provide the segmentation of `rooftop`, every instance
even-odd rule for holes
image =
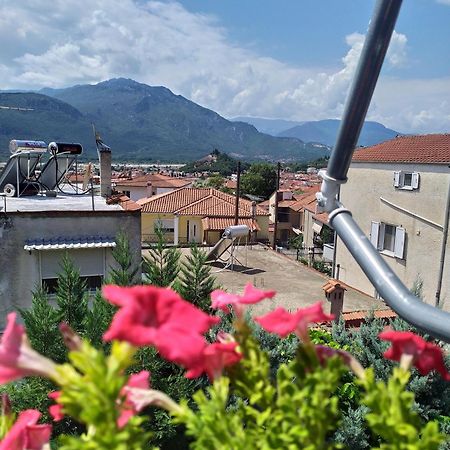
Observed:
[[[119,178],[115,180],[116,186],[125,187],[147,187],[150,183],[153,187],[166,188],[178,188],[186,186],[192,183],[194,181],[190,178],[176,177],[171,177],[166,175],[160,174],[149,174],[141,176],[131,179],[119,179]]]
[[[129,208],[124,208],[121,200],[114,204],[107,204],[106,199],[97,195],[92,196],[87,194],[85,195],[67,195],[59,193],[56,197],[51,197],[43,195],[25,196],[17,198],[15,197],[8,197],[0,198],[0,206],[2,213],[6,202],[6,212],[12,213],[15,212],[34,212],[67,211],[122,211]]]
[[[137,203],[141,205],[143,213],[170,213],[184,215],[234,217],[235,209],[235,196],[210,188],[206,189],[186,188],[182,188],[174,191],[161,194],[148,198],[140,199]],[[239,203],[239,217],[252,217],[252,203],[251,201],[240,198]],[[256,206],[256,216],[269,215],[266,211]]]
[[[353,155],[352,162],[377,162],[381,163],[390,162],[405,162],[431,164],[450,164],[450,134],[430,134],[428,135],[404,136],[399,136],[395,138],[370,147],[357,149]]]

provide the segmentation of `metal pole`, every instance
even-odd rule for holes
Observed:
[[[341,208],[330,214],[330,222],[343,242],[386,303],[404,319],[418,328],[446,342],[450,342],[450,314],[423,302],[413,295],[393,272],[356,223],[352,217],[350,211]]]
[[[440,307],[440,299],[442,283],[445,262],[446,248],[447,244],[449,223],[450,209],[450,181],[449,183],[445,213],[443,229],[443,233],[442,242],[440,262],[439,269],[438,282],[436,291],[435,302],[435,307]]]
[[[237,183],[235,201],[235,210],[234,225],[238,225],[239,213],[239,207],[240,187],[240,180],[241,164],[238,160],[237,167]]]
[[[346,105],[336,144],[326,170],[319,172],[323,179],[321,190],[317,195],[318,204],[321,209],[329,212],[329,222],[381,296],[402,318],[426,332],[445,341],[450,343],[450,314],[425,303],[410,293],[372,245],[353,219],[350,212],[344,208],[337,200],[339,185],[346,182],[348,169],[381,67],[391,37],[401,4],[401,0],[378,0]]]
[[[280,179],[281,165],[279,161],[277,164],[277,168],[276,189],[275,195],[274,216],[274,224],[273,241],[272,246],[273,250],[276,250],[277,235],[278,227],[278,193],[280,186]]]
[[[332,178],[345,182],[347,173],[359,136],[376,84],[401,5],[401,0],[379,0],[376,5],[357,68],[347,100],[336,143],[328,164],[327,175]]]

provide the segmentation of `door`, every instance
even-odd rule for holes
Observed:
[[[198,223],[194,221],[190,220],[189,222],[188,229],[189,232],[188,237],[188,242],[192,242],[199,243],[200,241],[200,228]]]

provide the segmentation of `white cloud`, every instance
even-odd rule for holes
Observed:
[[[39,0],[11,1],[7,0],[0,5],[1,46],[0,69],[1,88],[21,88],[60,87],[83,83],[92,83],[114,77],[127,77],[152,85],[162,85],[226,116],[247,115],[303,120],[312,120],[341,116],[346,96],[364,41],[364,34],[354,33],[347,36],[348,52],[342,59],[342,66],[333,71],[294,67],[271,58],[265,57],[230,43],[227,34],[214,17],[189,12],[180,3],[151,1],[137,3],[132,0]],[[448,117],[450,109],[448,98],[448,80],[414,81],[414,88],[422,91],[411,90],[413,84],[391,78],[381,80],[370,115],[374,118],[400,131],[434,130],[441,126],[447,127],[442,118]],[[407,64],[407,39],[405,35],[394,32],[387,59],[391,68]],[[436,101],[439,107],[431,108]],[[397,95],[400,101],[392,101]]]
[[[446,5],[450,5],[450,0],[437,0],[437,4],[438,3]]]

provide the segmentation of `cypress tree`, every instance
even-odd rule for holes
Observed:
[[[150,247],[149,252],[149,256],[143,258],[142,269],[145,275],[144,280],[145,283],[157,286],[164,287],[170,286],[176,278],[179,272],[179,263],[181,252],[175,247],[168,247],[165,240],[164,235],[161,229],[157,228],[155,232],[157,236],[157,242]]]

